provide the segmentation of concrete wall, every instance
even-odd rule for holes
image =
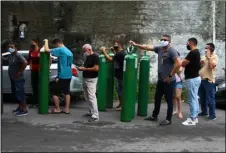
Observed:
[[[172,35],[172,45],[180,52],[182,57],[186,56],[188,52],[185,45],[188,38],[191,37],[196,37],[199,42],[198,46],[203,56],[204,53],[204,47],[207,42],[212,42],[213,34],[212,1],[182,1],[178,2],[174,1],[124,1],[116,2],[112,1],[100,2],[80,2],[76,1],[74,2],[14,2],[2,2],[2,39],[9,36],[7,31],[9,28],[8,19],[10,14],[16,14],[19,20],[29,20],[29,38],[30,38],[38,34],[42,38],[49,36],[50,37],[57,35],[64,37],[67,45],[72,46],[76,43],[75,41],[80,36],[90,41],[95,48],[98,48],[103,45],[110,46],[115,38],[122,38],[126,42],[131,39],[133,39],[141,43],[158,45],[161,34],[166,33]],[[221,76],[226,73],[221,69],[225,67],[225,1],[218,1],[216,5],[216,52],[220,58],[220,62],[217,67],[217,76]],[[157,57],[154,53],[150,53],[151,57],[151,66],[150,64],[151,74],[150,81],[155,83],[157,76]],[[59,30],[59,24],[56,26],[55,21],[60,18],[63,29],[60,34]]]

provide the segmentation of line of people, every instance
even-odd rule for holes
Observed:
[[[216,105],[215,100],[215,76],[216,66],[218,62],[218,56],[214,53],[215,47],[213,43],[207,43],[205,47],[205,54],[201,59],[199,50],[197,47],[198,42],[196,38],[192,38],[188,39],[186,46],[189,52],[185,58],[182,61],[179,56],[180,56],[178,51],[172,47],[171,42],[171,37],[168,35],[163,35],[160,46],[144,45],[138,44],[133,41],[129,43],[139,48],[144,50],[153,51],[158,54],[158,79],[155,96],[154,110],[151,116],[144,120],[157,121],[160,109],[162,97],[164,95],[168,106],[167,111],[167,116],[165,120],[160,123],[160,125],[171,125],[172,115],[173,114],[178,113],[178,118],[183,119],[182,112],[181,95],[182,85],[182,81],[185,79],[185,86],[187,90],[187,100],[190,107],[190,115],[182,124],[187,126],[194,125],[198,124],[198,116],[208,116],[211,121],[216,119],[215,109]],[[174,98],[176,111],[177,112],[173,113],[173,100]],[[201,113],[199,113],[199,101],[198,97],[200,97],[201,109]],[[183,68],[185,77],[183,79]],[[209,106],[209,112],[206,110]]]
[[[172,115],[176,114],[179,119],[183,119],[181,97],[183,81],[185,80],[185,84],[188,92],[188,101],[190,108],[190,116],[181,124],[186,125],[196,125],[198,122],[198,116],[207,116],[209,113],[209,119],[213,120],[216,119],[215,108],[215,85],[214,87],[216,66],[219,57],[214,53],[215,47],[213,43],[207,43],[205,48],[206,54],[200,59],[200,53],[197,47],[198,42],[196,38],[190,38],[187,42],[188,55],[183,59],[181,59],[180,54],[177,50],[172,47],[171,42],[171,37],[168,35],[162,35],[160,46],[144,45],[138,44],[133,41],[129,41],[130,44],[139,48],[142,50],[153,51],[158,54],[158,79],[156,87],[154,107],[152,115],[144,120],[157,121],[160,110],[162,98],[164,94],[168,106],[166,119],[159,124],[162,125],[171,125]],[[38,105],[38,85],[40,48],[37,40],[33,39],[31,42],[31,49],[29,53],[29,58],[28,62],[24,57],[17,53],[17,48],[15,43],[10,43],[9,48],[11,55],[9,58],[9,76],[11,80],[12,93],[16,98],[19,103],[18,108],[12,111],[15,115],[20,116],[27,115],[26,103],[24,89],[24,81],[23,72],[27,64],[29,63],[31,70],[31,80],[34,96],[34,105]],[[51,55],[58,57],[58,76],[56,79],[53,90],[53,98],[55,106],[49,110],[49,113],[61,113],[70,114],[70,82],[72,77],[71,64],[72,66],[73,55],[69,49],[65,47],[61,39],[54,39],[53,43],[56,47],[53,49],[49,49],[48,40],[44,39],[44,50],[51,53]],[[90,44],[85,44],[82,48],[84,52],[88,53],[83,67],[77,67],[79,71],[83,71],[83,80],[84,96],[86,100],[90,102],[88,113],[84,115],[90,117],[90,122],[99,120],[99,114],[97,105],[96,90],[96,86],[98,78],[99,64],[99,58],[97,54],[95,54]],[[123,44],[119,41],[115,41],[112,51],[116,54],[113,58],[108,55],[105,47],[101,47],[100,49],[108,61],[113,61],[115,69],[115,77],[117,81],[117,89],[119,100],[119,104],[115,109],[120,111],[122,106],[123,86],[122,82],[123,74],[123,62],[127,52],[123,48]],[[61,111],[58,96],[62,90],[65,95],[65,108]],[[200,99],[202,112],[199,114],[199,109],[198,90]],[[175,112],[173,112],[173,108],[176,108]],[[208,114],[207,107],[209,107],[209,112]]]

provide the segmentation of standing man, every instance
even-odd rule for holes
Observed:
[[[119,100],[119,104],[116,108],[116,110],[121,111],[122,101],[123,92],[122,94],[123,88],[122,81],[123,79],[123,69],[124,59],[126,55],[126,52],[123,50],[122,43],[118,41],[117,40],[114,44],[114,45],[113,49],[116,53],[114,57],[111,57],[107,54],[106,49],[105,47],[102,47],[101,50],[108,61],[114,61],[115,75],[115,77],[117,81],[117,89]]]
[[[208,104],[209,108],[209,119],[211,120],[215,120],[216,118],[215,109],[216,105],[215,100],[215,77],[216,65],[218,62],[218,57],[215,53],[214,51],[215,49],[215,45],[212,43],[207,43],[205,47],[205,56],[202,58],[201,63],[202,68],[201,69],[199,72],[200,75],[202,80],[201,79],[201,84],[199,89],[199,93],[201,106],[201,110],[202,112],[198,115],[201,116],[206,116],[208,115],[207,106]]]
[[[88,116],[90,116],[89,122],[94,122],[99,120],[99,115],[97,103],[96,93],[96,89],[98,77],[99,65],[99,57],[93,52],[92,47],[90,44],[85,44],[82,48],[84,52],[88,52],[88,56],[86,58],[84,65],[84,67],[78,67],[79,72],[80,71],[83,71],[83,80],[84,96],[86,100],[90,102],[89,108],[89,112],[85,115]]]
[[[23,73],[27,65],[28,64],[26,60],[22,55],[17,52],[17,47],[15,43],[11,42],[10,44],[9,42],[9,47],[8,51],[11,53],[8,59],[9,61],[9,68],[8,70],[9,76],[11,83],[11,87],[12,93],[19,105],[17,109],[13,110],[14,115],[19,116],[23,116],[28,114],[28,112],[26,108],[26,102],[25,91],[24,87],[25,81]]]
[[[44,47],[45,51],[52,53],[50,54],[57,57],[58,57],[58,76],[57,76],[55,84],[53,86],[53,98],[55,106],[55,108],[49,110],[49,113],[57,114],[60,113],[70,114],[70,84],[72,76],[72,71],[71,67],[73,58],[73,55],[69,49],[65,47],[62,40],[58,38],[57,38],[53,40],[53,44],[54,44],[56,48],[52,49],[49,49],[48,42],[48,40],[47,39],[43,40],[45,41]],[[64,110],[61,111],[59,101],[58,95],[62,93],[60,92],[63,92],[65,96],[65,106]]]
[[[198,98],[198,91],[201,81],[201,79],[199,75],[200,65],[200,53],[197,47],[198,42],[196,38],[189,38],[187,44],[187,49],[190,50],[190,51],[183,61],[182,64],[183,67],[185,67],[185,76],[186,86],[188,90],[188,101],[190,108],[190,117],[185,121],[182,124],[187,126],[192,125],[196,125],[198,122],[199,105]]]
[[[37,39],[32,39],[31,42],[30,46],[28,62],[29,62],[31,73],[31,84],[33,91],[33,104],[29,107],[32,108],[37,108],[39,95],[38,92],[39,94],[39,73],[40,63],[39,65],[40,57],[40,53],[39,40]]]
[[[160,125],[170,125],[173,111],[173,96],[176,82],[175,79],[175,74],[181,66],[181,62],[177,52],[171,45],[171,37],[168,35],[163,35],[161,39],[161,46],[155,47],[150,46],[148,45],[144,45],[136,44],[135,42],[131,41],[129,42],[133,45],[142,49],[150,51],[156,51],[154,52],[158,54],[158,79],[155,96],[155,101],[154,110],[151,116],[145,119],[145,120],[156,121],[158,120],[158,117],[161,105],[161,102],[163,95],[165,96],[168,108],[167,109],[167,115],[166,119],[162,122],[161,121]]]

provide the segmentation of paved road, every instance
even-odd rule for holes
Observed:
[[[9,104],[5,104],[4,109],[4,113],[2,117],[2,151],[6,152],[10,152],[14,151],[19,152],[26,152],[31,151],[39,152],[43,151],[52,152],[94,151],[112,152],[119,151],[135,151],[139,152],[144,151],[152,152],[156,151],[179,152],[225,152],[225,110],[217,110],[218,119],[214,121],[209,121],[204,118],[200,118],[198,126],[192,127],[186,127],[181,125],[182,121],[174,117],[172,125],[165,127],[159,127],[158,124],[143,120],[143,117],[136,117],[131,123],[124,123],[119,121],[120,113],[116,111],[112,110],[100,113],[100,121],[97,123],[88,123],[86,118],[81,116],[87,111],[87,106],[85,102],[80,101],[72,106],[71,115],[62,114],[42,115],[37,114],[37,110],[33,109],[29,109],[29,116],[19,117],[19,118],[12,115],[11,110],[17,105]],[[165,118],[166,104],[162,105],[161,113],[159,117],[160,121]],[[184,116],[188,115],[188,105],[183,103]],[[150,104],[149,107],[149,115],[154,107]]]

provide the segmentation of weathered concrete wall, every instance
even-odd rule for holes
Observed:
[[[29,47],[29,43],[32,38],[40,37],[40,39],[53,36],[57,34],[58,33],[57,26],[54,20],[54,17],[58,15],[56,11],[57,9],[54,2],[44,2],[46,1],[39,2],[31,1],[25,2],[27,1],[21,2],[23,1],[8,2],[4,1],[6,2],[1,2],[1,13],[2,21],[1,26],[2,39],[9,39],[9,37],[13,31],[13,28],[11,24],[12,17],[14,14],[16,18],[19,25],[19,21],[28,21],[28,27],[27,36],[25,40],[20,40],[20,45],[21,49],[25,49]]]
[[[134,39],[139,42],[149,44],[159,44],[159,39],[164,32],[172,35],[172,45],[180,52],[182,57],[186,56],[188,52],[185,45],[188,38],[192,37],[196,37],[199,42],[198,46],[203,56],[204,54],[204,47],[207,42],[212,42],[213,35],[212,10],[212,1],[207,1],[203,2],[197,1],[185,1],[179,2],[169,1],[171,2],[163,1],[145,1],[141,2],[71,2],[73,7],[73,20],[69,30],[75,32],[90,33],[93,46],[98,47],[102,45],[110,45],[113,39],[120,37],[125,38],[125,40]],[[225,73],[221,69],[225,67],[225,2],[216,2],[216,51],[219,56],[223,57],[217,67],[217,76],[220,76]],[[157,57],[154,53],[150,53],[151,57],[151,66],[150,81],[155,83],[157,76]]]
[[[69,47],[76,43],[77,37],[83,36],[83,38],[91,41],[92,44],[96,49],[103,45],[110,46],[115,38],[122,38],[126,42],[131,39],[141,43],[158,45],[161,35],[166,33],[172,35],[172,45],[180,52],[182,57],[186,56],[188,52],[186,49],[186,42],[189,37],[196,37],[199,42],[198,46],[203,56],[204,54],[204,47],[207,42],[212,42],[213,34],[212,5],[212,1],[179,1],[124,1],[116,2],[112,1],[100,2],[87,2],[75,1],[73,2],[17,2],[12,4],[9,2],[3,2],[2,9],[2,16],[2,39],[8,36],[8,20],[9,14],[16,14],[19,20],[29,20],[31,24],[29,24],[29,38],[39,35],[43,38],[49,36],[60,35],[65,38],[65,42]],[[220,62],[217,67],[217,76],[225,75],[221,68],[225,68],[225,1],[218,1],[216,5],[216,52],[220,58]],[[157,57],[154,53],[150,53],[151,57],[151,73],[150,81],[155,83],[157,76]],[[56,25],[55,21],[61,19],[60,25]],[[59,33],[59,27],[62,27],[63,32]]]

